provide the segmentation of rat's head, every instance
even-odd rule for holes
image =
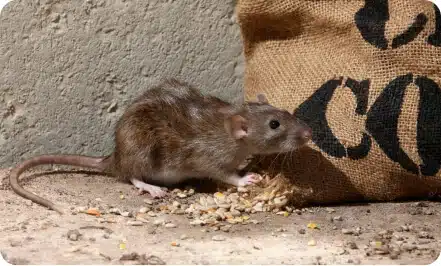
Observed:
[[[264,154],[280,153],[289,152],[299,148],[305,144],[310,140],[312,132],[309,127],[286,110],[279,109],[269,104],[266,98],[262,93],[257,96],[257,102],[248,102],[241,108],[229,112],[224,110],[223,113],[227,115],[225,119],[225,128],[230,135],[237,140],[244,141],[253,153]]]

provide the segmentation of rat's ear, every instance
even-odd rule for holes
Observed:
[[[240,115],[238,115],[237,114],[232,116],[225,119],[224,124],[226,130],[229,135],[238,140],[243,138],[247,136],[248,134],[248,129],[247,120],[243,117]]]
[[[265,94],[261,93],[260,93],[256,95],[258,103],[267,104],[268,104],[268,101]]]
[[[231,136],[236,139],[242,139],[248,135],[248,125],[247,121],[244,117],[239,114],[242,110],[243,106],[241,105],[235,106],[237,105],[232,105],[228,106],[225,106],[218,109],[220,113],[224,116],[224,126],[227,133]]]

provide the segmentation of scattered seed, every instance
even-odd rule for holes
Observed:
[[[371,243],[370,241],[370,245],[375,248],[378,249],[380,249],[383,245],[384,244],[380,241],[372,241]]]
[[[128,220],[127,225],[134,226],[142,226],[144,223],[140,221],[129,221]]]
[[[335,212],[335,209],[331,208],[326,208],[326,211],[330,214]]]
[[[316,246],[316,241],[314,240],[309,240],[307,244],[309,245],[307,246]]]
[[[153,224],[157,226],[162,225],[166,223],[164,219],[158,219],[153,222]]]
[[[288,199],[284,196],[280,197],[278,197],[274,199],[274,205],[278,208],[280,208],[284,206],[288,203]]]
[[[123,212],[122,211],[121,216],[126,217],[133,217],[133,214],[131,212],[127,211],[125,212]]]
[[[347,235],[351,235],[354,234],[354,231],[350,229],[342,229],[342,233]]]
[[[98,212],[100,211],[94,208],[90,208],[92,209],[88,209],[86,212],[86,214],[87,214],[99,217],[101,214],[102,213]]]
[[[404,237],[395,233],[394,232],[393,236],[395,239],[395,240],[399,241],[403,241],[404,239]]]
[[[390,233],[388,230],[383,230],[378,233],[380,236],[384,236]]]
[[[312,229],[319,229],[319,226],[315,223],[308,223],[307,226],[307,228]]]
[[[184,234],[180,236],[180,240],[184,240],[188,239],[188,236],[185,234]]]
[[[155,217],[158,215],[152,211],[148,211],[150,212],[147,212],[147,216],[148,215],[151,217]]]
[[[141,214],[146,213],[151,210],[149,209],[151,208],[143,207],[141,209],[140,207],[139,213],[143,213]]]
[[[152,205],[153,203],[153,201],[149,199],[144,199],[143,202],[149,205]]]
[[[176,225],[172,223],[169,223],[165,224],[165,227],[168,228],[175,228],[176,226]]]
[[[225,241],[226,239],[224,236],[220,235],[216,235],[212,237],[212,240],[215,241]]]
[[[82,207],[77,207],[76,209],[78,213],[85,213],[87,209],[87,207],[81,206]]]
[[[253,210],[255,210],[257,212],[262,212],[264,211],[263,207],[263,203],[262,202],[258,202],[253,208]]]
[[[426,239],[422,238],[424,239],[418,239],[417,242],[418,244],[423,245],[428,244],[434,241],[430,239]]]
[[[182,209],[177,209],[171,212],[172,214],[181,215],[185,214],[185,211]]]
[[[403,225],[400,227],[403,231],[407,231],[406,232],[410,231],[410,227],[407,225]]]
[[[341,216],[336,216],[331,219],[334,221],[342,221],[343,220]]]
[[[190,222],[191,225],[205,225],[206,223],[207,222],[197,219],[195,220]]]
[[[225,195],[223,193],[217,192],[213,194],[214,198],[221,199],[225,199]]]
[[[402,250],[410,252],[411,251],[415,250],[417,247],[417,246],[412,244],[404,243],[401,247]]]
[[[176,195],[180,198],[187,198],[187,195],[183,193],[179,193]]]
[[[239,187],[238,186],[237,191],[243,193],[249,192],[249,190],[247,188],[243,187]]]
[[[237,217],[241,215],[241,212],[234,209],[230,211],[230,212],[233,217]]]

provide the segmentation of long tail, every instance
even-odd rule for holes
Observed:
[[[10,178],[10,183],[13,190],[19,195],[34,202],[53,210],[59,212],[57,213],[63,214],[62,208],[58,206],[50,201],[43,198],[31,192],[26,190],[19,184],[18,180],[20,175],[25,171],[33,167],[41,165],[50,164],[57,164],[92,168],[100,171],[104,171],[107,166],[106,160],[109,156],[103,157],[94,157],[75,155],[42,155],[30,159],[23,162],[17,166],[11,171]]]

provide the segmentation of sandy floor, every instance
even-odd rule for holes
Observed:
[[[142,225],[129,225],[136,219],[114,214],[105,214],[99,217],[73,211],[80,206],[91,207],[101,206],[114,207],[135,213],[142,207],[152,207],[160,205],[161,201],[155,202],[150,206],[143,201],[149,196],[139,195],[129,184],[117,183],[111,178],[80,173],[33,175],[24,182],[26,188],[63,205],[68,212],[62,216],[23,199],[9,190],[0,190],[0,250],[9,262],[21,264],[220,264],[430,264],[437,258],[441,248],[440,203],[432,202],[381,203],[353,206],[313,207],[285,217],[271,213],[258,213],[249,215],[261,223],[248,225],[234,224],[227,233],[208,226],[190,225],[187,215],[161,214],[158,210],[156,217],[147,217]],[[311,221],[320,227],[313,229],[306,227]],[[7,171],[0,172],[0,180],[6,177]],[[171,222],[177,227],[165,226],[163,222]],[[192,197],[197,198],[201,195],[197,193]],[[107,219],[114,222],[102,222]]]

